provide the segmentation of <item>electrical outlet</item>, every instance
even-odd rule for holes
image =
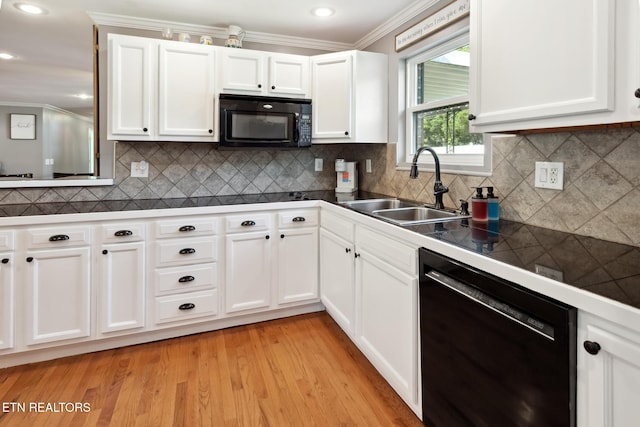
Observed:
[[[137,177],[144,178],[148,177],[149,169],[148,165],[149,165],[145,160],[138,162],[131,162],[131,171],[130,176],[133,177]]]
[[[564,166],[563,162],[535,162],[535,187],[550,189],[563,190],[563,184]]]
[[[365,161],[365,165],[366,173],[372,173],[372,163],[371,159],[366,159]]]
[[[321,158],[315,158],[315,171],[317,172],[321,172],[323,169],[323,159]]]

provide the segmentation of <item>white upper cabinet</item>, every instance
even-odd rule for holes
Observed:
[[[162,43],[159,47],[159,79],[158,102],[159,125],[158,132],[159,136],[191,136],[210,137],[214,135],[214,101],[215,51],[207,46],[175,42],[177,43]]]
[[[388,63],[387,56],[379,53],[356,51],[349,51],[311,57],[313,113],[313,130],[312,137],[315,143],[326,143],[355,142],[370,143],[387,142],[388,114]]]
[[[470,37],[471,53],[470,98],[471,130],[475,132],[508,131],[635,121],[640,120],[640,100],[634,92],[640,87],[639,3],[625,0],[569,0],[561,2],[546,0],[534,2],[513,2],[505,0],[486,2],[472,0]]]
[[[247,94],[270,96],[303,97],[308,96],[309,90],[309,57],[305,56],[284,54],[274,54],[260,51],[223,48],[221,52],[221,90],[226,93]]]
[[[108,97],[108,138],[115,140],[140,140],[215,141],[217,137],[214,109],[215,97],[215,48],[208,46],[128,36],[108,34],[108,63],[109,74]]]

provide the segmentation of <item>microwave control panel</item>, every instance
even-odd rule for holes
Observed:
[[[312,132],[311,123],[311,114],[301,113],[299,121],[299,137],[298,146],[307,146],[311,145],[311,130]]]

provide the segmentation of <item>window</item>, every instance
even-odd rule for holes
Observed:
[[[488,175],[491,171],[490,156],[490,139],[481,134],[469,133],[468,119],[469,111],[469,83],[470,53],[468,31],[463,34],[441,43],[408,59],[406,74],[407,78],[406,133],[407,141],[405,161],[409,164],[418,147],[425,145],[432,147],[438,153],[442,170],[448,172]],[[419,162],[432,163],[431,156],[424,155]]]

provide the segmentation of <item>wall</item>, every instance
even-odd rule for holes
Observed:
[[[0,161],[3,165],[0,169],[0,174],[14,174],[33,173],[34,177],[42,177],[43,141],[43,108],[34,106],[8,106],[0,105]],[[14,140],[10,139],[10,114],[23,114],[36,115],[36,138],[33,140]]]

